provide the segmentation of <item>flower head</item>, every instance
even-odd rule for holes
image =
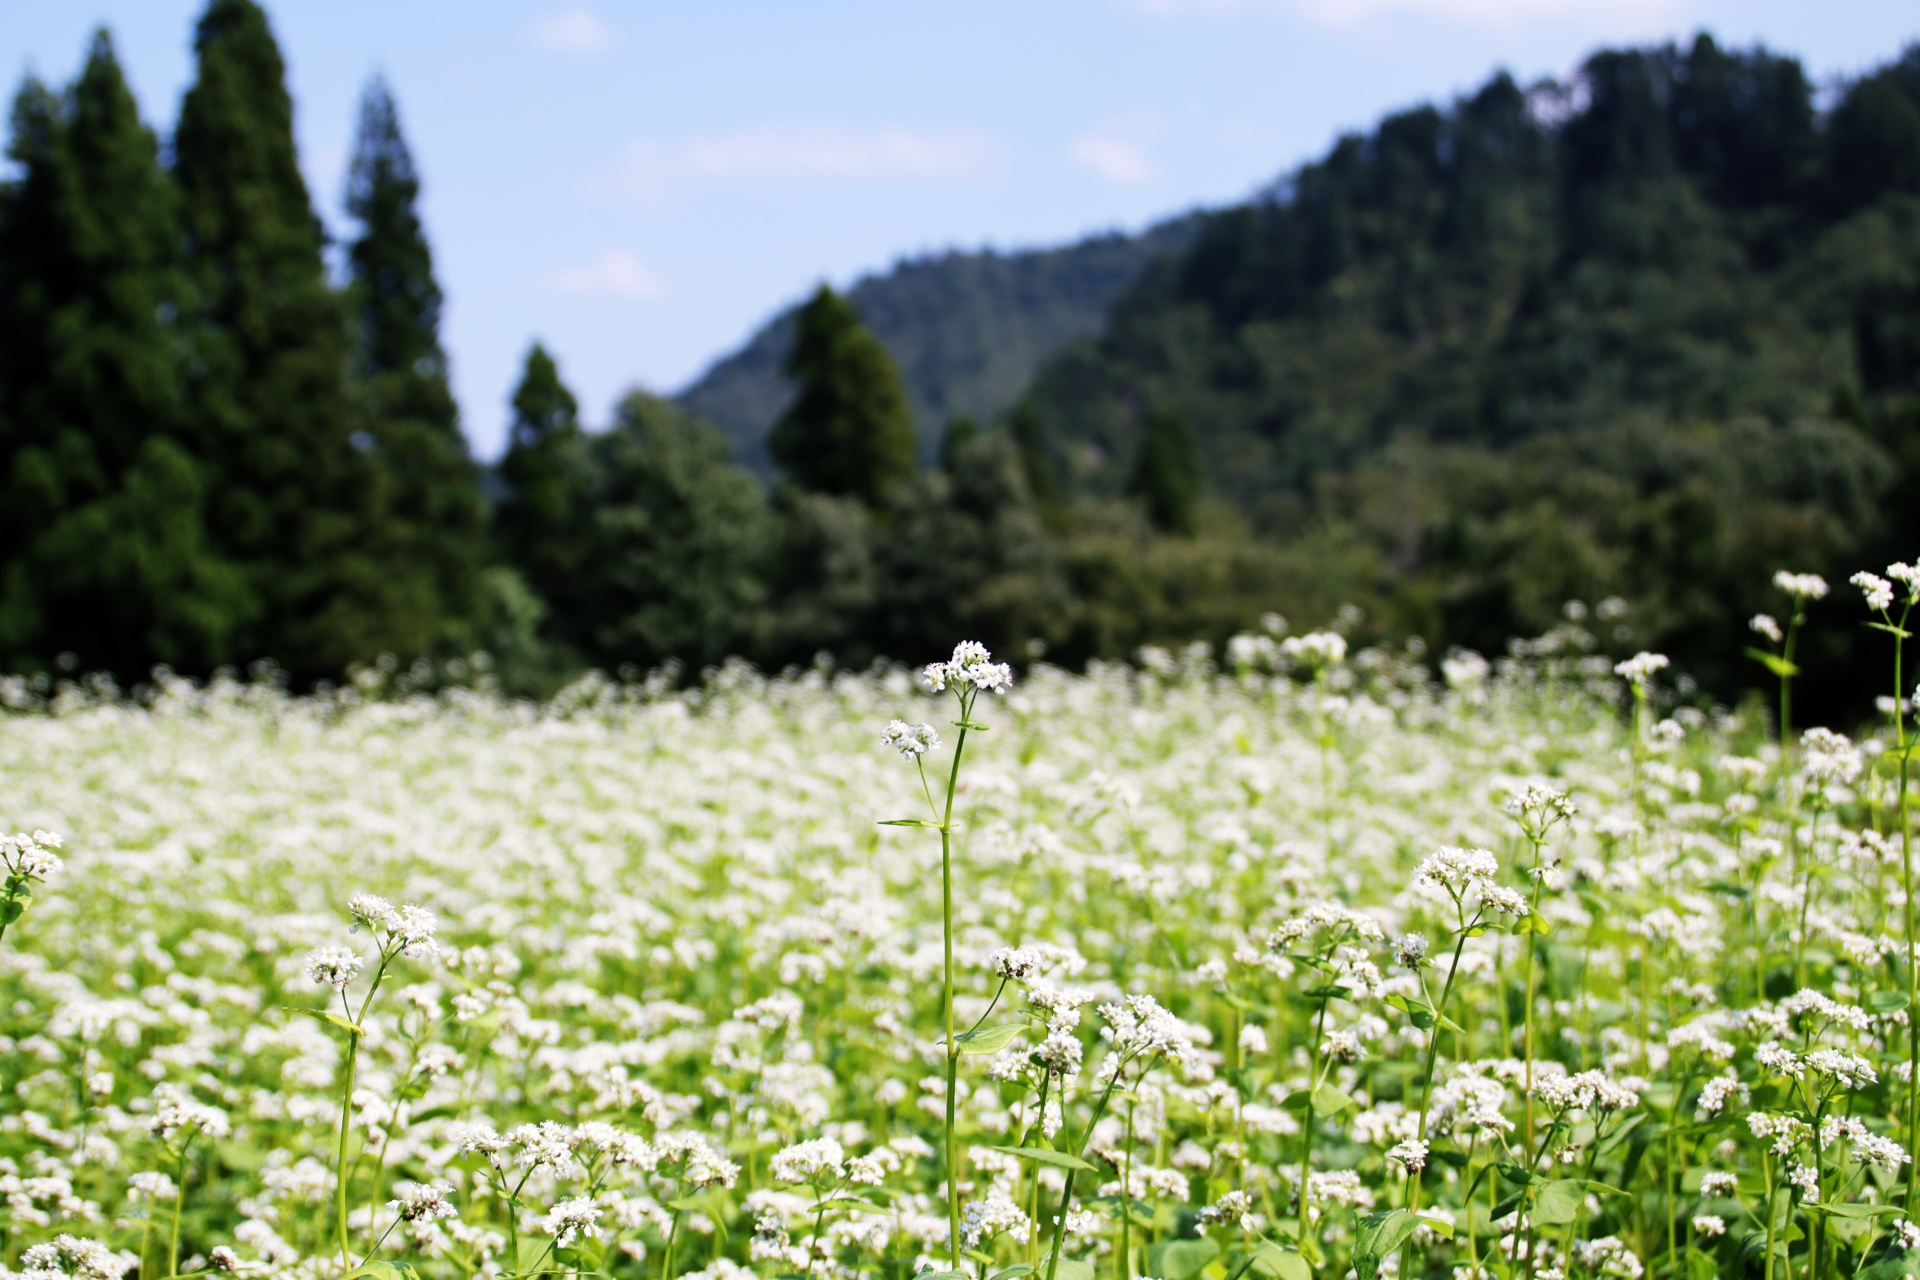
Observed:
[[[1777,620],[1770,615],[1762,613],[1750,618],[1749,629],[1774,643],[1780,643],[1785,636]]]
[[[956,646],[949,662],[929,664],[922,674],[928,689],[938,692],[952,685],[958,693],[969,688],[1002,693],[1011,687],[1013,676],[1009,666],[992,662],[990,653],[985,646],[973,641],[964,641]]]
[[[1817,574],[1804,574],[1781,570],[1774,575],[1773,586],[1794,599],[1796,603],[1824,598],[1829,589],[1826,581]]]
[[[1668,667],[1670,662],[1666,655],[1642,651],[1634,656],[1615,665],[1614,671],[1636,687],[1643,686],[1657,672]]]
[[[930,724],[910,724],[897,718],[890,721],[883,732],[882,739],[883,745],[893,749],[910,759],[915,759],[940,746],[940,740],[936,729]]]
[[[1894,598],[1892,584],[1880,576],[1867,571],[1861,571],[1854,574],[1848,581],[1862,590],[1867,607],[1875,612],[1886,613],[1891,606]]]

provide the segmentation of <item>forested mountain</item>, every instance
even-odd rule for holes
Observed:
[[[1197,221],[1191,216],[1163,222],[1137,235],[1107,234],[1055,249],[1014,252],[947,253],[899,261],[887,274],[864,277],[849,290],[847,297],[898,365],[922,443],[922,463],[931,462],[945,423],[958,416],[985,422],[1011,406],[1044,358],[1099,331],[1111,304],[1150,262],[1183,249],[1190,242]],[[796,304],[765,324],[739,351],[719,361],[676,398],[681,407],[720,426],[744,464],[765,474],[773,468],[766,437],[792,397],[794,384],[782,373],[800,307]]]
[[[1121,493],[1151,414],[1176,414],[1192,427],[1210,492],[1289,558],[1305,596],[1360,598],[1384,628],[1488,648],[1552,625],[1566,599],[1620,595],[1633,603],[1636,639],[1668,646],[1722,689],[1749,679],[1733,629],[1768,600],[1771,570],[1789,564],[1834,576],[1920,550],[1920,333],[1920,48],[1847,88],[1825,118],[1797,61],[1762,51],[1724,51],[1703,35],[1689,47],[1600,52],[1567,84],[1523,88],[1504,75],[1449,107],[1419,107],[1348,138],[1250,203],[1206,215],[1188,251],[1148,271],[1117,304],[1102,333],[1049,361],[1028,396],[1058,470],[1082,494]]]

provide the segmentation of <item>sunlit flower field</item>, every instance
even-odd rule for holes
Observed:
[[[142,700],[73,687],[45,702],[10,684],[0,750],[8,878],[0,905],[0,1175],[8,1275],[410,1276],[999,1277],[1305,1280],[1306,1276],[1577,1277],[1912,1275],[1910,863],[1902,819],[1908,724],[1891,718],[1871,741],[1793,730],[1783,756],[1769,714],[1678,705],[1656,654],[1614,665],[1572,625],[1502,661],[1347,648],[1337,635],[1239,637],[1224,653],[1146,651],[1137,665],[1011,673],[967,646],[931,672],[713,673],[696,689],[590,679],[541,707],[466,689],[407,696],[374,685],[293,698],[267,683],[164,684]],[[1795,622],[1754,621],[1783,680],[1803,594],[1785,585]]]

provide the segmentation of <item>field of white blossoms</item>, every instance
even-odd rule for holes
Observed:
[[[164,682],[147,696],[0,687],[0,818],[9,877],[0,893],[0,1168],[6,1276],[116,1280],[224,1271],[252,1277],[781,1277],[1307,1280],[1309,1276],[1880,1278],[1920,1273],[1912,1186],[1916,1053],[1904,710],[1860,742],[1817,728],[1779,748],[1772,716],[1680,707],[1654,654],[1613,665],[1572,625],[1497,665],[1457,653],[1432,672],[1408,651],[1348,651],[1337,635],[1239,637],[1224,654],[1144,652],[1140,666],[1011,673],[973,645],[924,672],[713,674],[697,689],[590,679],[543,707],[476,693],[288,696],[268,684]],[[1753,620],[1785,698],[1802,606],[1826,584],[1783,574],[1787,621]],[[1861,580],[1893,665],[1919,573]]]

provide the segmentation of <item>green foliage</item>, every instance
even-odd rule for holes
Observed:
[[[347,298],[352,313],[365,445],[382,483],[370,530],[391,570],[389,615],[407,622],[393,642],[405,651],[419,654],[474,639],[462,624],[476,614],[483,543],[484,507],[448,381],[447,362],[438,337],[442,298],[416,205],[420,185],[387,87],[376,77],[363,96],[359,137],[350,173],[347,205],[362,231],[349,248],[351,278]]]
[[[159,162],[155,138],[141,123],[108,37],[100,32],[76,84],[59,96],[30,79],[15,101],[10,155],[23,172],[0,196],[0,562],[0,658],[13,667],[42,668],[67,651],[96,669],[142,673],[155,661],[201,670],[239,656],[238,633],[255,615],[249,591],[208,531],[208,469],[186,448],[179,352],[167,317],[183,295],[177,260],[179,202]]]
[[[184,100],[174,142],[174,174],[184,200],[187,260],[193,291],[187,331],[193,370],[187,390],[194,451],[208,466],[209,522],[225,555],[238,564],[256,608],[235,644],[244,653],[271,655],[298,675],[335,673],[353,660],[394,647],[415,648],[426,637],[399,623],[393,570],[371,532],[370,509],[388,497],[343,379],[350,344],[345,309],[328,284],[321,256],[322,234],[297,165],[284,65],[264,15],[251,0],[212,0],[196,31],[197,78]]]
[[[1551,83],[1525,91],[1503,75],[1445,110],[1422,106],[1346,139],[1255,202],[1206,216],[1189,251],[1145,275],[1115,308],[1103,335],[1050,361],[1028,397],[1074,490],[1091,495],[1141,491],[1140,459],[1156,448],[1136,406],[1159,405],[1192,423],[1210,490],[1240,509],[1263,539],[1284,547],[1331,543],[1330,576],[1369,564],[1355,595],[1387,627],[1488,650],[1545,627],[1566,599],[1628,598],[1632,643],[1667,647],[1684,667],[1724,691],[1754,678],[1735,637],[1705,622],[1755,612],[1771,570],[1790,564],[1844,578],[1856,561],[1906,556],[1920,524],[1892,495],[1920,478],[1920,293],[1911,192],[1920,191],[1919,49],[1848,88],[1823,129],[1799,63],[1762,51],[1726,51],[1703,36],[1690,47],[1598,52],[1581,70],[1582,99]],[[1822,663],[1827,698],[1846,693],[1848,664]]]
[[[573,644],[580,640],[573,621],[591,597],[592,497],[596,482],[575,398],[561,380],[556,363],[542,345],[535,342],[525,358],[522,377],[512,397],[507,450],[497,469],[502,488],[493,513],[493,527],[500,556],[547,605],[548,624]]]
[[[860,323],[857,314],[846,300],[823,284],[797,317],[794,342],[784,369],[799,384],[795,398],[774,429],[769,441],[774,460],[801,485],[817,492],[854,497],[872,506],[891,488],[912,477],[914,466],[915,433],[896,371],[884,348]]]
[[[670,658],[709,664],[756,647],[768,588],[764,564],[772,552],[774,533],[764,497],[755,479],[733,464],[725,437],[657,397],[634,391],[620,403],[612,430],[590,440],[597,478],[592,549],[595,588],[584,610],[590,651],[604,660],[656,665]]]
[[[1201,460],[1192,430],[1181,415],[1165,409],[1152,409],[1146,416],[1127,487],[1129,494],[1141,499],[1150,523],[1161,532],[1189,536],[1195,531],[1203,477]]]

